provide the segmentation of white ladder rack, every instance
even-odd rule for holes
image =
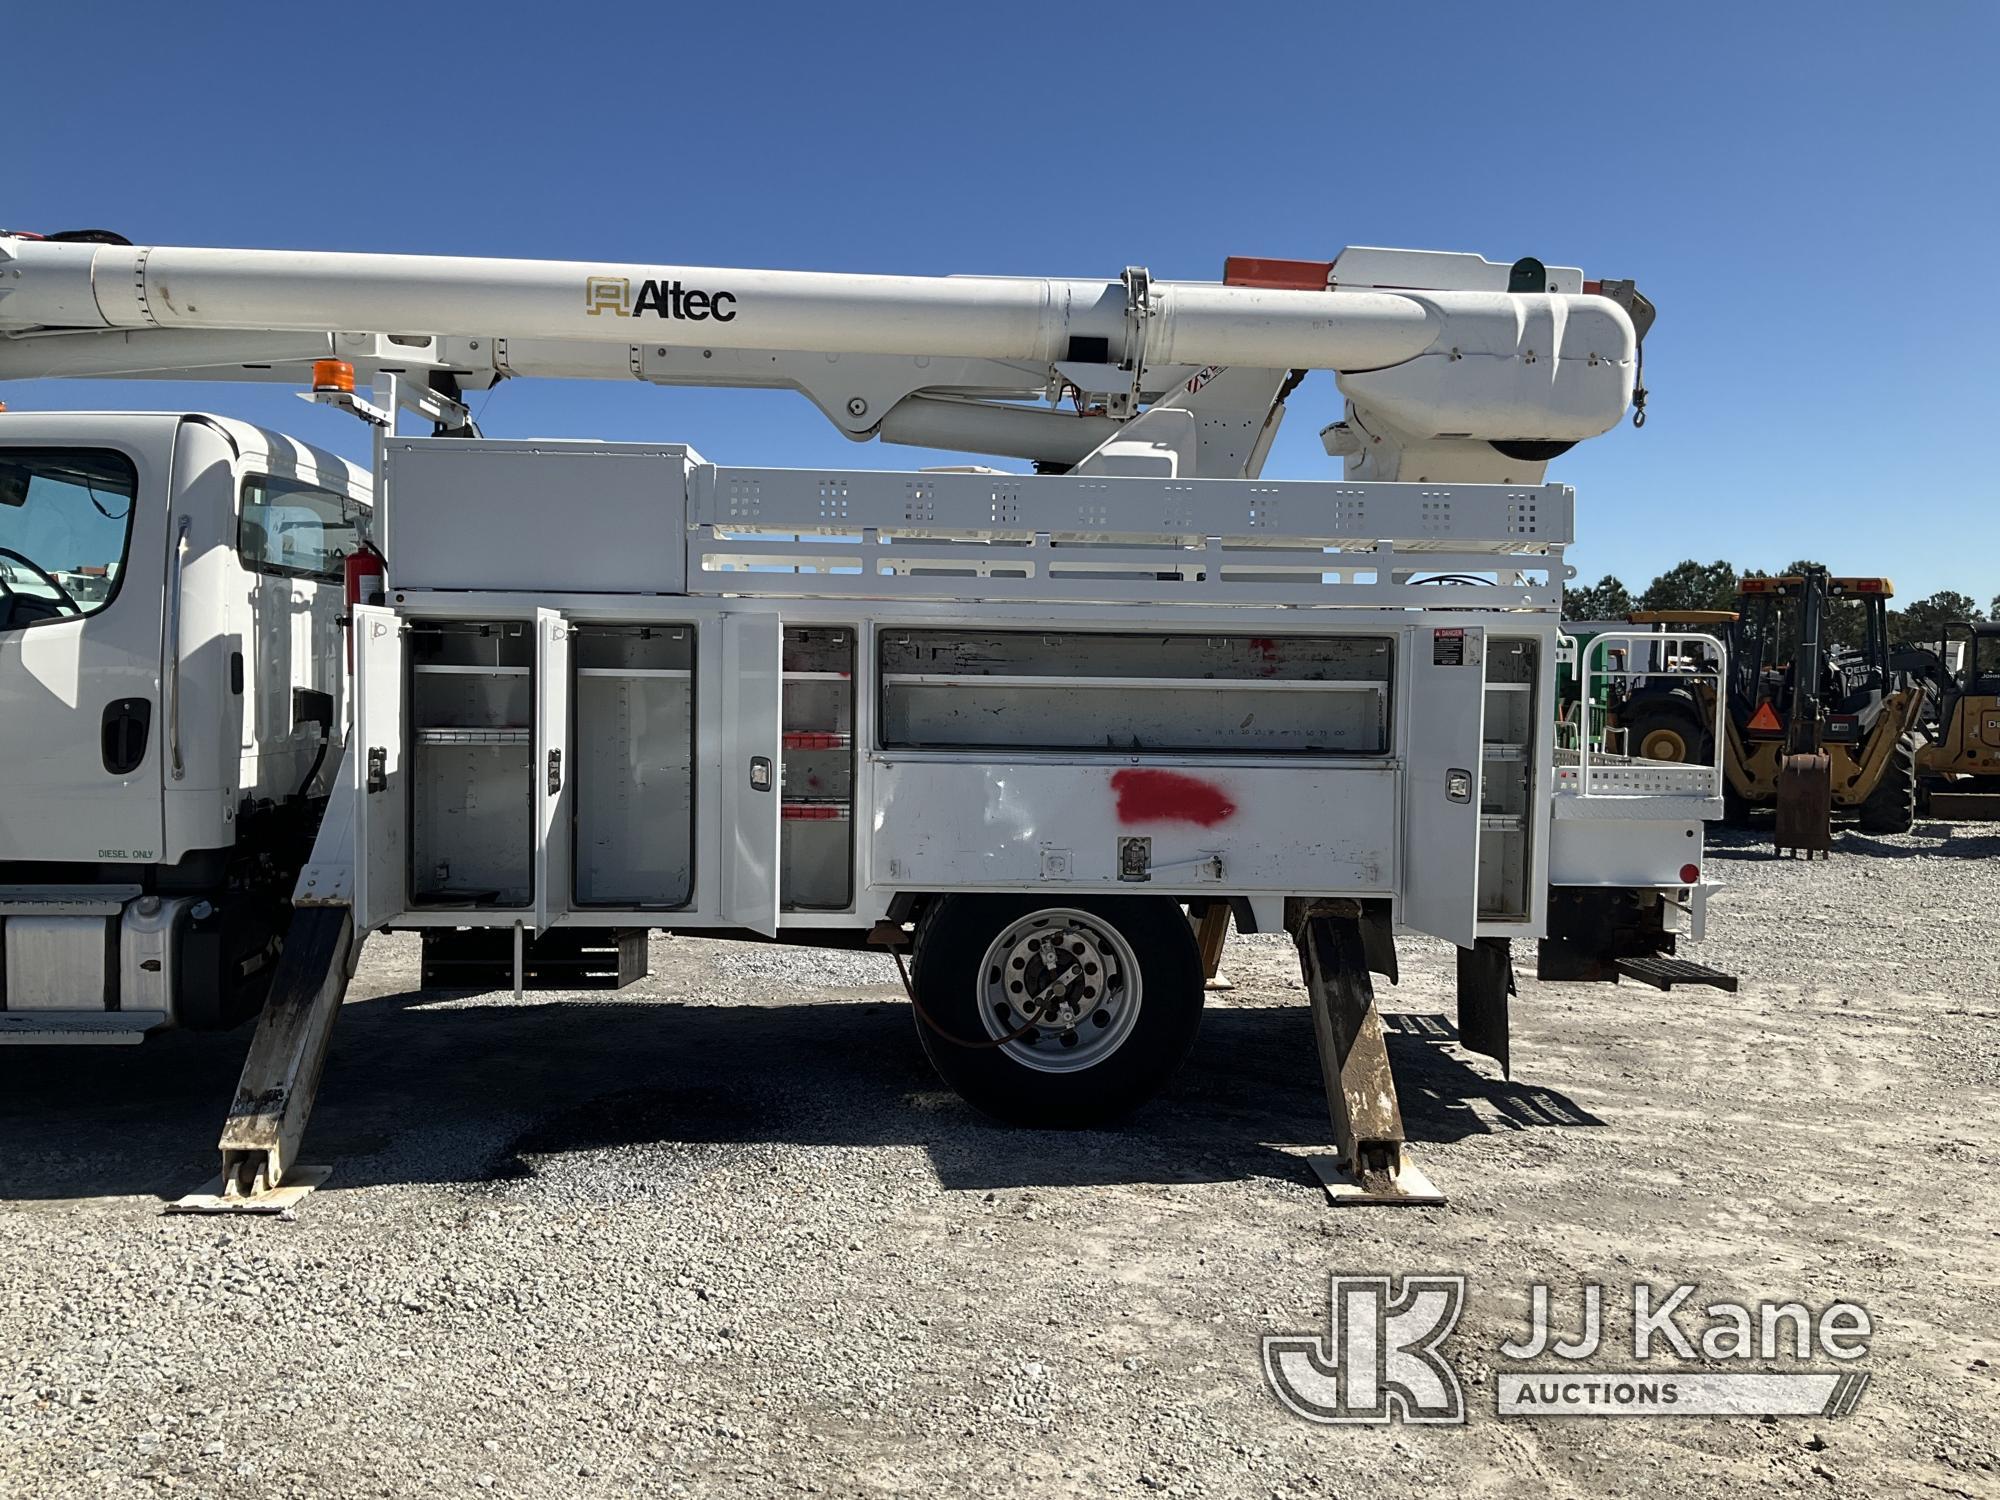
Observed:
[[[757,469],[699,465],[689,474],[687,591],[692,594],[1281,604],[1560,610],[1564,547],[1573,537],[1574,495],[1568,486],[1453,485]],[[1468,575],[1491,586],[1455,587],[1426,582],[1442,575]]]

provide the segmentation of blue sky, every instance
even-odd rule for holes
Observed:
[[[2000,491],[1993,468],[2000,171],[2000,8],[1980,3],[1842,4],[1149,7],[633,5],[362,8],[91,5],[17,8],[0,32],[10,59],[0,225],[19,229],[114,228],[137,241],[556,257],[890,272],[1110,276],[1135,263],[1163,277],[1216,277],[1228,253],[1324,258],[1353,243],[1527,255],[1637,281],[1661,308],[1646,354],[1652,419],[1582,446],[1550,471],[1578,489],[1583,575],[1617,571],[1635,586],[1686,555],[1772,568],[1801,555],[1892,575],[1905,599],[1949,586],[1986,603],[2000,590]],[[912,450],[848,443],[798,395],[516,381],[484,405],[488,433],[686,440],[720,462],[900,467],[926,460]],[[360,455],[359,426],[268,388],[71,382],[0,389],[12,409],[116,405],[221,409]],[[1268,474],[1331,477],[1315,434],[1339,409],[1328,375],[1297,392]]]

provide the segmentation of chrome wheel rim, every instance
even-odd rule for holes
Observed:
[[[989,1040],[1004,1041],[999,1051],[1027,1068],[1046,1073],[1076,1073],[1100,1064],[1128,1040],[1136,1024],[1143,999],[1138,958],[1122,934],[1092,914],[1067,907],[1033,911],[1009,923],[988,947],[979,968],[980,1016]]]

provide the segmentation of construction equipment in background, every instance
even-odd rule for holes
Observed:
[[[1919,800],[1926,815],[1970,821],[2000,821],[2000,622],[1955,621],[1944,626],[1938,651],[1926,675],[1935,695],[1927,698],[1928,737],[1916,757]]]
[[[1808,859],[1831,852],[1831,759],[1825,743],[1821,688],[1828,667],[1825,570],[1808,570],[1798,592],[1797,632],[1790,654],[1788,680],[1781,685],[1789,698],[1783,724],[1783,750],[1778,759],[1774,788],[1774,853],[1801,853]],[[1771,718],[1769,697],[1749,722],[1756,726],[1759,716]],[[1914,780],[1911,776],[1910,816],[1914,817]]]
[[[1738,611],[1639,611],[1630,621],[1668,629],[1698,625],[1724,631],[1728,649],[1724,758],[1731,822],[1742,823],[1751,809],[1774,809],[1778,815],[1775,845],[1812,854],[1829,850],[1833,813],[1851,813],[1864,833],[1903,833],[1914,823],[1924,692],[1891,665],[1886,617],[1893,584],[1880,577],[1835,577],[1814,567],[1792,576],[1749,576],[1739,583]],[[1710,710],[1699,684],[1664,672],[1636,681],[1604,706],[1632,753],[1660,760],[1706,760],[1710,752]]]

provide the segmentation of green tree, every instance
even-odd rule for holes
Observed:
[[[1563,617],[1571,621],[1622,620],[1633,610],[1633,601],[1627,588],[1616,576],[1606,574],[1595,585],[1565,589],[1563,599]]]
[[[1891,642],[1896,645],[1935,645],[1941,639],[1941,626],[1954,621],[1977,621],[1985,618],[1972,598],[1956,591],[1943,590],[1911,603],[1902,610],[1892,612],[1890,618]],[[1995,599],[1996,609],[2000,609],[2000,599]]]
[[[1639,598],[1639,607],[1648,610],[1729,610],[1735,607],[1738,574],[1732,564],[1719,560],[1705,565],[1689,558],[1655,578]]]

